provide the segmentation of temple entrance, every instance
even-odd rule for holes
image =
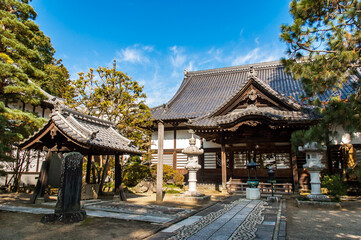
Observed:
[[[264,145],[256,145],[252,147],[239,147],[230,149],[230,161],[232,166],[231,171],[230,177],[234,179],[239,179],[243,182],[246,182],[248,177],[248,172],[246,166],[252,160],[258,164],[259,164],[259,168],[257,170],[257,176],[261,182],[267,182],[268,175],[267,172],[271,166],[276,172],[276,176],[280,182],[292,182],[292,178],[291,151],[289,144],[285,143],[281,143],[285,146],[271,146],[270,144]]]

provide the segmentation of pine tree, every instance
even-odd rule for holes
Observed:
[[[26,104],[38,105],[45,97],[36,84],[43,85],[53,80],[49,79],[51,66],[62,68],[61,63],[53,58],[55,51],[50,41],[50,37],[45,36],[34,21],[37,15],[32,6],[30,6],[28,0],[1,0],[0,3],[0,161],[10,160],[11,145],[19,141],[28,136],[45,122],[45,119],[39,118],[34,114],[15,109],[9,108],[10,103],[22,102]],[[66,73],[63,77],[67,78]]]
[[[361,107],[360,74],[361,58],[361,19],[361,1],[349,0],[293,0],[290,5],[290,12],[293,18],[293,24],[281,26],[281,39],[288,44],[288,59],[282,60],[288,72],[293,74],[296,79],[300,79],[306,94],[305,99],[315,106],[323,118],[319,124],[301,135],[305,136],[306,140],[315,140],[327,142],[329,134],[328,129],[340,124],[346,131],[351,132],[361,129],[360,113]],[[353,94],[348,95],[347,99],[341,98],[340,91],[345,86],[353,87]],[[332,91],[336,94],[321,102],[318,97],[327,91]],[[352,77],[353,83],[349,83]]]

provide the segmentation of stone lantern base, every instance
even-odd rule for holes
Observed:
[[[261,198],[260,193],[260,189],[258,188],[246,188],[246,199],[253,200],[259,200]]]
[[[308,197],[307,198],[314,201],[330,201],[332,200],[325,195],[321,194],[310,194],[306,196]]]
[[[178,201],[185,202],[195,202],[193,203],[202,202],[206,202],[210,200],[210,196],[208,195],[201,194],[200,196],[196,196],[186,195],[186,193],[178,196],[174,196],[173,198]]]

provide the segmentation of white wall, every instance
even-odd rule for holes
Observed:
[[[174,147],[174,132],[172,131],[164,131],[164,137],[163,148],[166,149],[173,149]],[[155,150],[158,149],[158,132],[154,132],[152,136],[151,145],[151,149]]]
[[[191,134],[186,130],[177,130],[176,134],[177,138],[176,143],[176,149],[183,149],[189,146],[189,139],[191,138]],[[166,149],[174,149],[174,132],[173,130],[171,131],[165,131],[164,134],[164,139],[163,148]],[[159,132],[155,131],[152,136],[151,145],[151,149],[153,150],[157,150],[158,148],[158,133]],[[200,137],[196,135],[193,136],[196,138],[196,146],[200,147],[201,145]]]
[[[221,145],[213,142],[212,141],[208,141],[204,140],[203,143],[203,148],[221,148]]]
[[[190,139],[192,135],[188,132],[190,130],[177,130],[177,149],[183,149],[189,146],[189,139]],[[200,136],[194,135],[194,138],[196,138],[196,146],[199,147],[201,146]]]

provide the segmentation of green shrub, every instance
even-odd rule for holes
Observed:
[[[180,193],[180,191],[173,189],[169,189],[171,190],[166,190],[166,193],[171,194],[175,194]]]
[[[181,173],[176,173],[173,178],[173,181],[175,185],[179,186],[183,186],[184,179],[184,175],[180,174]]]
[[[361,167],[359,166],[358,166],[353,169],[352,170],[350,174],[350,180],[354,180],[360,182],[361,182]]]
[[[330,195],[338,199],[341,197],[339,196],[345,195],[347,192],[347,186],[342,177],[338,175],[325,175],[322,179],[322,187],[324,187],[328,189],[329,195]]]
[[[125,166],[123,172],[123,182],[126,186],[131,187],[135,186],[142,180],[150,177],[151,175],[150,171],[148,167],[148,166],[143,165],[140,163],[136,161],[134,161]]]
[[[176,172],[175,171],[171,166],[164,164],[163,165],[163,181],[166,183],[171,179],[173,178]],[[154,180],[155,178],[156,180],[157,170],[157,164],[154,164],[151,168],[151,174]]]

